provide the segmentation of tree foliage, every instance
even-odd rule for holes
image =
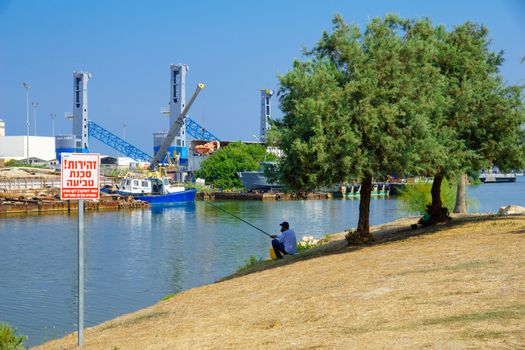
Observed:
[[[258,170],[260,163],[264,160],[275,160],[275,156],[266,152],[266,148],[260,144],[246,144],[239,142],[231,143],[215,152],[202,162],[200,170],[196,174],[197,176],[205,179],[207,183],[211,184],[218,188],[227,189],[242,188],[243,186],[237,174],[239,171],[253,171]]]
[[[304,51],[306,61],[295,61],[291,70],[281,77],[280,101],[284,116],[272,138],[284,152],[285,156],[280,165],[282,181],[293,189],[304,191],[357,179],[362,182],[358,236],[369,237],[368,215],[372,179],[395,173],[400,175],[407,173],[434,176],[431,214],[437,217],[443,208],[439,191],[444,178],[495,164],[504,168],[521,164],[523,157],[522,131],[519,127],[523,122],[522,88],[518,87],[505,87],[496,69],[502,62],[502,54],[489,51],[486,28],[468,22],[449,32],[442,26],[433,26],[429,19],[407,20],[392,14],[370,20],[363,32],[356,26],[346,24],[339,15],[334,18],[332,31],[324,33],[313,49]]]
[[[429,209],[435,223],[442,220],[442,203],[439,195],[441,179],[445,177],[455,177],[468,171],[479,170],[496,165],[503,170],[524,167],[524,153],[521,125],[525,122],[523,103],[523,86],[505,86],[498,70],[503,61],[502,52],[492,52],[489,47],[488,28],[467,21],[448,32],[440,27],[436,27],[434,39],[438,51],[433,63],[440,71],[445,83],[439,90],[445,104],[432,115],[434,136],[441,146],[440,151],[431,160],[431,172],[426,175],[434,175],[433,200]]]
[[[394,173],[401,174],[422,172],[428,152],[434,147],[427,116],[433,109],[431,96],[439,76],[436,68],[428,63],[429,49],[424,47],[425,41],[414,33],[430,28],[428,21],[422,20],[415,29],[406,30],[408,22],[391,14],[382,19],[376,18],[370,22],[363,34],[358,27],[347,25],[339,15],[333,19],[333,32],[325,32],[316,46],[305,54],[310,59],[304,62],[295,61],[292,70],[281,78],[280,101],[284,116],[281,129],[280,145],[286,156],[281,165],[282,180],[293,189],[306,190],[349,181],[358,178],[362,183],[358,232],[364,240],[370,238],[368,219],[372,178]]]

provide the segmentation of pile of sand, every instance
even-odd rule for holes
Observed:
[[[54,170],[50,169],[35,168],[11,167],[5,168],[0,168],[0,178],[12,179],[19,178],[56,178],[60,177],[60,174],[57,174]]]

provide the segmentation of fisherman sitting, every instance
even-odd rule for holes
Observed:
[[[272,246],[275,253],[277,259],[281,259],[284,255],[297,253],[297,244],[295,232],[289,228],[289,223],[285,221],[280,224],[281,228],[280,227],[281,234],[277,235],[271,235],[271,237],[275,239],[272,240]]]

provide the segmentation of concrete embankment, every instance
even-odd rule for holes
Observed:
[[[519,349],[525,342],[525,216],[456,218],[446,225],[411,230],[407,227],[418,219],[408,219],[373,228],[377,242],[372,245],[347,247],[342,233],[332,236],[327,244],[278,261],[258,263],[248,274],[186,291],[139,311],[122,316],[86,330],[84,349],[424,349]],[[40,350],[76,349],[76,334],[41,345]]]

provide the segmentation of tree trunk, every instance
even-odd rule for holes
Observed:
[[[467,211],[466,200],[466,174],[462,174],[460,177],[457,187],[456,200],[455,207],[453,211],[455,213],[466,213]]]
[[[432,199],[432,203],[428,208],[429,219],[422,224],[430,225],[446,221],[449,217],[448,213],[448,209],[443,207],[441,196],[441,187],[444,176],[442,175],[435,175],[431,190]]]
[[[346,236],[347,241],[351,244],[355,244],[364,243],[368,242],[373,241],[373,237],[370,233],[369,218],[370,209],[370,205],[372,186],[372,176],[366,176],[361,182],[360,198],[359,209],[359,216],[357,230],[354,232],[349,232]]]

